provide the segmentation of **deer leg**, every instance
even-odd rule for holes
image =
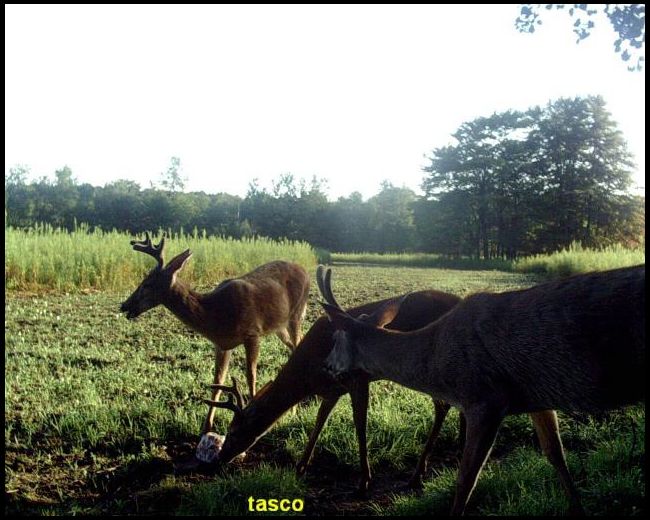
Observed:
[[[286,329],[282,329],[278,331],[277,330],[276,334],[283,344],[287,346],[292,353],[295,347],[295,344],[291,341],[289,331]]]
[[[244,344],[246,352],[247,374],[247,380],[249,388],[249,392],[251,399],[256,394],[256,379],[257,363],[259,355],[259,339],[256,335],[255,337],[251,337],[245,340]]]
[[[353,417],[355,425],[358,442],[361,471],[361,477],[357,494],[358,496],[362,497],[366,496],[371,480],[371,472],[368,458],[366,433],[367,425],[367,416],[369,396],[369,382],[366,380],[361,381],[355,380],[350,386],[350,391],[353,413]]]
[[[569,513],[573,515],[585,516],[585,513],[581,503],[580,497],[568,469],[559,432],[559,426],[556,412],[552,410],[548,410],[540,412],[532,413],[530,415],[533,422],[543,453],[554,467],[558,474],[561,483],[569,500]]]
[[[215,346],[215,359],[214,384],[223,384],[228,370],[230,360],[231,352],[230,350],[222,350],[217,346]],[[207,416],[202,429],[202,434],[209,432],[212,427],[216,407],[210,406]],[[214,389],[212,392],[212,401],[217,401],[221,393],[220,389]]]
[[[288,327],[288,331],[295,349],[297,347],[301,339],[301,324],[304,312],[304,311],[296,317],[290,319]]]
[[[306,314],[309,292],[309,288],[306,287],[300,304],[298,309],[290,316],[288,328],[291,340],[296,348],[302,339],[301,329],[301,325],[305,318]]]
[[[464,413],[459,409],[459,446],[462,453],[466,440],[467,424]]]
[[[302,476],[305,472],[313,454],[316,442],[332,410],[339,400],[340,396],[337,397],[328,399],[323,399],[319,408],[315,425],[311,433],[303,454],[301,460],[297,463],[296,467],[297,475]]]
[[[463,514],[467,503],[474,488],[480,472],[491,451],[499,427],[504,416],[503,410],[498,408],[481,406],[466,411],[465,415],[467,423],[467,438],[465,443],[457,481],[455,498],[451,511],[451,516],[459,516]]]
[[[408,487],[415,488],[422,488],[422,476],[426,470],[427,460],[432,450],[433,445],[439,434],[447,414],[450,408],[450,405],[442,401],[434,400],[435,416],[433,425],[421,455],[418,461],[416,468],[407,485]]]
[[[287,346],[291,352],[293,352],[297,344],[292,343],[288,329],[282,329],[278,331],[277,330],[276,334],[283,344]],[[293,405],[291,408],[291,413],[295,415],[297,405]]]

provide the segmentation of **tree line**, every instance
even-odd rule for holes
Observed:
[[[315,246],[341,252],[361,251],[380,252],[421,251],[481,258],[509,258],[556,250],[577,240],[592,248],[620,242],[632,247],[644,243],[644,197],[630,195],[632,159],[622,135],[599,96],[583,98],[560,99],[524,112],[511,110],[466,122],[453,134],[453,143],[433,150],[424,169],[423,196],[384,181],[378,194],[366,200],[357,192],[330,202],[327,197],[325,180],[314,177],[309,182],[284,173],[268,189],[252,181],[245,197],[199,192],[183,193],[184,182],[179,173],[180,159],[174,158],[159,187],[143,188],[131,180],[118,180],[101,187],[78,183],[68,166],[56,171],[54,181],[45,177],[27,182],[28,168],[16,165],[5,177],[5,225],[26,228],[40,221],[70,229],[80,222],[106,229],[126,230],[134,234],[156,229],[203,230],[208,234],[239,238],[253,235],[304,240]]]

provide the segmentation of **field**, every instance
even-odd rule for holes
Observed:
[[[596,270],[604,270],[641,264],[645,263],[645,251],[642,247],[630,249],[618,244],[598,249],[585,248],[578,242],[573,242],[565,249],[549,254],[541,254],[517,259],[513,261],[502,259],[478,259],[466,257],[452,258],[437,254],[419,253],[332,253],[331,259],[337,263],[394,266],[447,268],[471,270],[497,270],[511,272],[543,274],[548,277],[566,276]]]
[[[372,383],[368,430],[370,458],[375,479],[369,500],[356,500],[352,495],[358,480],[358,455],[348,396],[342,399],[319,438],[314,458],[304,480],[294,477],[293,463],[299,458],[316,416],[318,400],[308,400],[286,416],[249,451],[245,459],[219,471],[175,476],[173,462],[193,452],[207,407],[199,402],[209,394],[206,385],[212,378],[213,355],[210,343],[187,329],[161,306],[130,323],[117,310],[133,289],[122,287],[106,291],[5,291],[5,514],[98,514],[223,515],[247,513],[248,497],[304,499],[304,514],[448,514],[458,461],[457,416],[452,410],[436,446],[422,495],[403,490],[432,422],[431,399],[388,382]],[[641,405],[595,418],[559,418],[570,467],[589,515],[640,515],[645,513],[645,406]],[[529,417],[516,415],[504,421],[492,454],[469,505],[468,515],[564,515],[567,505],[554,471],[538,450]],[[502,291],[531,285],[541,280],[537,274],[403,267],[334,265],[333,289],[342,305],[349,306],[420,288],[435,288],[463,296],[481,290]],[[274,378],[289,352],[275,337],[263,338],[257,387]],[[244,350],[238,347],[232,358],[231,373],[244,382]],[[313,288],[303,333],[321,313]],[[217,415],[217,430],[224,434],[231,414],[221,409]]]

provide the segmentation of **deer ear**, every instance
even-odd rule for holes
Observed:
[[[378,309],[364,320],[364,322],[371,324],[377,327],[384,327],[393,321],[399,312],[402,304],[409,295],[410,293],[405,295],[391,299],[385,303]]]
[[[354,318],[353,318],[343,310],[339,308],[324,302],[320,302],[326,313],[330,322],[332,322],[337,330],[347,330],[352,326],[354,322]]]
[[[174,275],[183,268],[186,262],[188,261],[192,254],[191,250],[187,249],[175,257],[165,266],[164,270]]]

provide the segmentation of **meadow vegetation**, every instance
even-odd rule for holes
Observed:
[[[568,247],[554,253],[525,256],[516,260],[494,259],[479,259],[467,257],[451,257],[439,254],[417,253],[333,253],[331,257],[333,262],[354,264],[440,268],[474,270],[496,270],[509,272],[534,273],[552,278],[598,270],[605,270],[641,264],[645,263],[645,251],[642,247],[630,248],[617,244],[600,248],[585,248],[578,242],[573,242]]]
[[[432,421],[432,402],[427,396],[384,381],[372,383],[367,440],[375,481],[368,502],[351,498],[358,479],[358,457],[349,397],[342,398],[318,441],[314,459],[304,479],[296,479],[293,470],[315,421],[319,400],[308,400],[286,416],[240,460],[220,472],[175,475],[173,461],[192,454],[206,410],[200,399],[208,397],[213,365],[212,344],[181,324],[170,312],[160,306],[130,323],[118,312],[119,304],[133,290],[148,267],[145,256],[132,253],[126,235],[114,233],[73,237],[60,233],[16,234],[10,235],[13,262],[45,249],[49,274],[36,287],[55,289],[34,294],[16,289],[27,286],[8,278],[6,262],[5,325],[5,514],[178,514],[213,515],[247,514],[247,494],[265,498],[304,498],[306,514],[447,514],[459,457],[457,415],[453,410],[436,445],[422,496],[401,490],[414,466]],[[572,470],[589,514],[644,514],[644,470],[645,408],[641,405],[595,418],[561,416],[562,434]],[[493,453],[468,508],[468,514],[558,514],[566,511],[566,502],[554,472],[539,451],[528,416],[513,416],[504,421]],[[502,291],[530,286],[544,279],[535,273],[382,266],[334,265],[333,288],[343,306],[350,306],[413,290],[434,288],[464,296],[481,290]],[[109,253],[121,272],[129,274],[131,282],[103,277],[105,291],[63,291],[75,287],[74,266],[88,260],[100,272],[111,272],[111,261],[101,258]],[[206,258],[227,258],[224,242],[172,238],[170,255],[190,246],[198,251],[191,276],[200,285],[206,276],[220,276],[204,274]],[[258,386],[272,380],[288,357],[287,349],[274,337],[262,338]],[[241,381],[245,381],[245,352],[240,348],[234,352],[230,372]],[[303,333],[321,314],[317,293],[312,289]],[[224,434],[231,417],[224,409],[216,415],[216,430]],[[55,262],[67,253],[77,259],[67,267]],[[305,245],[305,263],[316,262]],[[29,267],[40,273],[37,262]]]
[[[143,274],[155,266],[151,258],[133,252],[130,240],[143,238],[116,231],[107,232],[97,228],[91,231],[83,225],[71,232],[45,224],[23,230],[5,228],[5,288],[34,291],[44,290],[71,291],[81,289],[91,289],[117,291],[135,288],[142,279]],[[167,260],[188,248],[193,252],[192,260],[183,268],[183,278],[189,282],[207,288],[213,287],[222,279],[243,274],[264,263],[274,260],[285,260],[297,262],[309,270],[316,266],[317,258],[314,250],[308,243],[285,240],[273,240],[266,238],[245,238],[240,240],[212,236],[208,237],[195,230],[192,234],[167,232],[166,255]],[[157,241],[162,234],[160,230],[153,240]]]
[[[585,248],[578,242],[573,242],[569,247],[549,255],[535,255],[522,258],[515,262],[513,267],[516,272],[541,273],[553,277],[560,277],[578,273],[644,264],[645,260],[645,248],[627,248],[619,244],[613,245],[598,249]]]

